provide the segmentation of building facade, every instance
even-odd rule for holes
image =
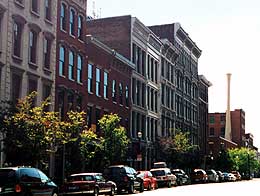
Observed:
[[[213,151],[213,155],[216,156],[218,155],[218,150],[222,149],[220,148],[226,149],[236,147],[245,147],[245,142],[246,138],[245,133],[245,112],[241,109],[234,109],[236,110],[230,112],[231,116],[231,133],[232,137],[231,140],[229,140],[225,139],[225,129],[226,113],[209,113],[208,118],[209,122],[208,123],[209,129],[208,127],[207,140],[207,153],[209,153]]]
[[[199,85],[198,66],[198,60],[201,54],[201,51],[184,30],[179,23],[175,23],[171,24],[159,25],[149,27],[152,31],[162,39],[164,38],[169,40],[176,48],[179,56],[177,60],[173,74],[176,86],[174,97],[174,105],[176,110],[175,125],[175,129],[187,132],[186,131],[190,132],[191,140],[193,144],[198,145],[199,131],[199,120],[198,116],[199,112],[199,98],[198,89]]]
[[[132,151],[128,156],[128,160],[129,164],[137,168],[151,168],[151,165],[155,158],[155,149],[154,144],[159,133],[160,113],[159,114],[160,90],[159,76],[160,70],[160,52],[162,44],[160,40],[143,24],[136,17],[126,16],[118,16],[120,17],[115,17],[90,20],[87,23],[87,31],[91,34],[99,39],[110,47],[118,51],[135,64],[135,68],[132,74],[132,92],[131,99],[132,103],[131,112],[131,123],[129,135],[130,135],[132,142]],[[137,151],[141,145],[141,152]],[[137,160],[137,154],[139,154],[139,158]]]
[[[57,2],[49,0],[42,1],[30,0],[14,0],[12,1],[0,0],[0,21],[1,28],[0,32],[1,40],[0,46],[1,50],[0,57],[0,101],[10,101],[14,104],[16,104],[18,99],[24,97],[33,91],[37,91],[37,96],[34,104],[37,105],[42,101],[50,96],[52,105],[50,106],[50,110],[54,108],[55,80],[56,46],[56,24]],[[1,162],[4,161],[2,156]]]
[[[199,146],[204,156],[206,153],[207,134],[208,132],[208,88],[213,85],[207,80],[205,76],[201,75],[199,75],[199,88],[198,86],[199,94],[199,127],[198,140]]]

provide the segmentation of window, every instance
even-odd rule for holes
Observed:
[[[96,68],[96,95],[99,96],[100,96],[100,77],[101,73],[99,68]]]
[[[38,13],[38,0],[31,0],[31,10],[36,13]]]
[[[74,53],[71,51],[69,51],[69,62],[68,73],[68,77],[70,80],[74,80]]]
[[[92,85],[93,87],[92,83],[93,77],[93,72],[92,74],[93,70],[93,66],[90,64],[88,64],[88,90],[89,94],[91,92],[93,92]]]
[[[78,37],[81,41],[83,38],[83,17],[82,16],[78,16]]]
[[[210,124],[214,124],[215,123],[215,119],[214,116],[210,116]]]
[[[221,134],[220,132],[221,137],[225,137],[225,127],[221,127]]]
[[[68,100],[67,104],[68,103],[67,109],[69,110],[67,111],[72,111],[73,109],[73,107],[74,103],[73,105],[74,101],[74,96],[70,91],[68,94],[67,100]]]
[[[82,60],[82,56],[80,55],[78,55],[77,64],[77,81],[78,83],[82,83],[82,69],[83,65],[82,67],[83,63]]]
[[[44,67],[48,69],[50,69],[50,63],[51,47],[51,40],[45,37],[44,40]]]
[[[45,0],[45,18],[50,21],[51,21],[51,0]]]
[[[123,102],[123,90],[122,83],[119,83],[119,102],[122,106]]]
[[[70,19],[69,24],[70,30],[69,28],[70,32],[69,30],[70,34],[71,35],[75,35],[75,28],[74,30],[75,26],[74,28],[75,24],[74,26],[75,15],[75,11],[72,9],[70,9]]]
[[[50,98],[51,92],[51,85],[43,84],[42,91],[42,100],[46,100],[49,96]],[[49,111],[50,109],[50,105],[48,105],[44,107],[45,111]]]
[[[214,136],[215,135],[215,131],[213,127],[210,128],[210,133],[209,134],[210,136]]]
[[[108,98],[108,73],[106,72],[104,72],[104,98]]]
[[[36,169],[32,168],[22,168],[24,169],[20,169],[20,178],[22,182],[33,183],[31,182],[37,183],[35,182],[40,183],[41,181],[41,179],[39,174]]]
[[[13,75],[12,73],[12,101],[15,105],[20,97],[21,93],[21,89],[22,77],[19,75],[14,73]]]
[[[65,74],[64,70],[65,62],[65,48],[62,46],[60,46],[59,57],[59,74],[60,76],[64,76]]]
[[[29,94],[35,91],[37,92],[37,91],[38,87],[37,89],[38,83],[37,85],[37,80],[29,78],[28,83],[28,94]],[[34,97],[33,101],[32,102],[32,107],[36,106],[37,97]]]
[[[30,30],[29,37],[29,62],[35,64],[36,64],[36,60],[37,44],[37,32],[34,30]]]
[[[60,29],[66,31],[66,5],[62,3],[61,5],[60,18]]]
[[[21,57],[21,46],[22,30],[22,24],[19,23],[15,21],[13,27],[13,52],[14,56]]]
[[[93,107],[89,106],[87,108],[87,124],[90,129],[92,122],[92,108]]]
[[[80,111],[78,112],[82,111],[82,95],[77,95],[76,100],[76,105],[77,111]]]
[[[125,101],[127,108],[129,105],[129,90],[127,85],[125,88]]]
[[[115,103],[116,101],[116,82],[114,79],[112,82],[112,99]]]

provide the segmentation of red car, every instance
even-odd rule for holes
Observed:
[[[108,194],[111,196],[113,196],[115,192],[116,186],[115,182],[105,180],[101,173],[80,173],[78,174],[73,174],[68,177],[67,180],[61,188],[61,195],[82,195],[91,194],[95,196],[97,196],[100,194]]]
[[[154,177],[153,176],[151,172],[149,171],[139,171],[137,176],[143,179],[144,187],[144,189],[150,190],[152,189],[156,189],[158,188],[157,179]]]

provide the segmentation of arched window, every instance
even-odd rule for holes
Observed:
[[[63,2],[61,5],[60,16],[60,29],[66,31],[66,6]]]
[[[71,35],[75,35],[75,23],[74,25],[75,17],[75,11],[72,9],[70,9],[70,30],[69,28],[70,32],[69,30],[70,34]]]
[[[74,80],[74,52],[70,50],[69,53],[69,62],[68,73],[68,77],[70,80]]]
[[[65,74],[64,68],[65,64],[65,48],[62,46],[60,46],[59,55],[59,74],[60,76],[64,76]]]

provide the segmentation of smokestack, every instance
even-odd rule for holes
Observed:
[[[232,140],[231,125],[230,107],[230,85],[231,73],[228,73],[227,76],[227,104],[226,117],[225,132],[225,138],[230,141]]]

